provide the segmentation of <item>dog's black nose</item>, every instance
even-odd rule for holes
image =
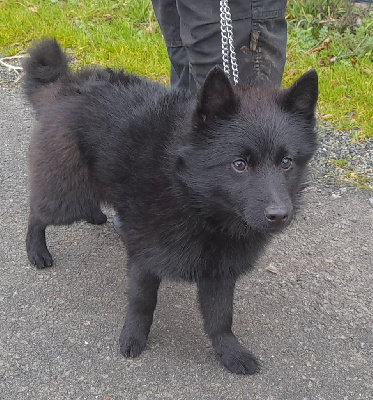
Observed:
[[[284,223],[288,218],[288,212],[286,207],[284,206],[270,206],[265,209],[264,213],[267,220],[271,226],[278,226]]]

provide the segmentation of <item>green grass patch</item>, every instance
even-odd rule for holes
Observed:
[[[340,183],[344,183],[351,184],[360,188],[361,189],[371,189],[371,183],[369,177],[363,174],[357,172],[353,170],[343,170],[343,178],[339,179]]]
[[[321,118],[330,122],[335,128],[345,130],[353,130],[355,139],[360,141],[373,136],[373,13],[367,9],[355,8],[350,1],[300,0],[289,0],[287,13],[289,37],[288,42],[288,56],[284,81],[290,84],[296,76],[312,67],[318,71],[320,82],[319,114]]]
[[[33,41],[45,36],[56,37],[64,47],[69,49],[74,55],[74,64],[79,65],[99,65],[122,68],[168,83],[170,66],[165,45],[149,0],[0,0],[0,52],[4,55],[14,55],[28,48]],[[312,67],[318,71],[320,79],[320,89],[319,112],[321,118],[328,121],[337,129],[353,130],[355,139],[362,140],[373,137],[373,13],[352,7],[350,2],[343,0],[289,0],[287,14],[289,33],[287,63],[284,78],[284,85],[288,86],[298,77]]]
[[[348,165],[349,161],[345,159],[337,159],[333,160],[330,160],[331,163],[339,168],[342,168]]]
[[[72,49],[75,59],[75,64],[88,65],[95,64],[121,68],[147,76],[154,79],[167,80],[169,73],[169,63],[164,42],[149,0],[134,0],[120,1],[100,0],[90,1],[68,0],[8,0],[0,2],[0,52],[6,55],[13,55],[28,48],[33,41],[45,37],[56,37],[63,47]]]
[[[370,177],[366,175],[357,171],[351,163],[352,159],[351,158],[347,159],[330,159],[329,163],[337,167],[338,169],[338,173],[332,177],[339,183],[346,184],[351,184],[356,186],[362,189],[371,189],[371,183]]]

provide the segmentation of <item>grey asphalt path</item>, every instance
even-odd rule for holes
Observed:
[[[32,111],[17,89],[0,86],[0,400],[121,399],[181,399],[340,400],[373,399],[373,271],[372,267],[373,209],[369,201],[370,193],[353,189],[344,191],[339,198],[337,188],[327,187],[320,181],[314,180],[305,194],[306,206],[294,224],[274,241],[253,272],[239,282],[235,299],[234,329],[240,340],[259,357],[263,365],[262,371],[254,376],[236,376],[223,369],[214,359],[211,346],[204,333],[196,301],[196,291],[193,285],[171,282],[163,284],[147,350],[136,360],[126,360],[119,354],[118,339],[126,310],[126,251],[109,222],[102,227],[79,223],[69,227],[50,227],[47,232],[49,247],[55,258],[55,267],[39,271],[27,262],[24,246],[27,220],[27,148],[34,120]],[[114,212],[108,210],[109,220]]]

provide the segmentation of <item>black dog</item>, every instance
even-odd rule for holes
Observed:
[[[272,234],[288,225],[292,221],[309,160],[316,149],[315,110],[318,94],[317,74],[313,70],[305,74],[288,89],[244,87],[232,87],[224,73],[217,67],[208,75],[197,100],[184,91],[169,90],[160,84],[132,75],[107,69],[87,69],[75,74],[69,71],[65,55],[55,40],[45,39],[30,51],[30,56],[25,63],[25,92],[36,109],[38,122],[30,146],[30,213],[27,237],[28,259],[39,268],[52,266],[52,258],[46,246],[45,230],[48,225],[69,224],[82,219],[95,224],[105,223],[106,217],[100,210],[101,202],[113,205],[123,225],[122,234],[128,249],[129,290],[127,315],[120,339],[120,349],[124,356],[136,357],[144,350],[152,322],[160,281],[164,278],[181,279],[197,283],[200,303],[207,333],[211,340],[218,359],[232,372],[251,374],[258,371],[258,363],[253,355],[238,342],[231,329],[234,285],[238,277],[252,267]]]

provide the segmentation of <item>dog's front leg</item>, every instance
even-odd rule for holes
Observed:
[[[127,313],[124,325],[120,337],[120,351],[126,357],[137,357],[144,350],[153,319],[153,315],[157,301],[157,292],[159,287],[160,281],[158,277],[139,268],[130,262],[129,271],[128,300]]]
[[[239,374],[253,374],[259,371],[259,363],[249,351],[239,343],[236,337],[232,332],[233,300],[235,281],[233,278],[224,278],[218,279],[200,279],[198,282],[198,292],[201,309],[204,320],[205,330],[211,340],[218,360],[230,371]]]

